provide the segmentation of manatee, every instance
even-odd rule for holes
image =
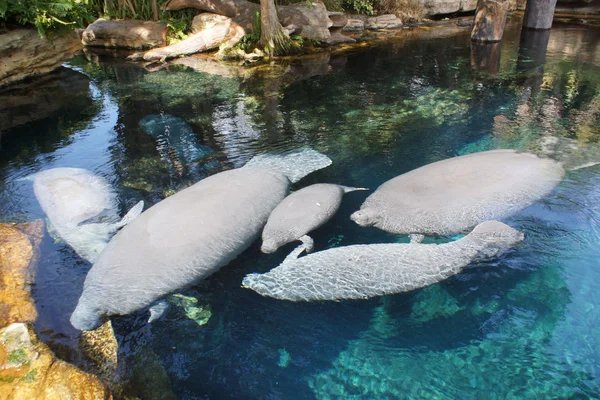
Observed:
[[[158,302],[157,315],[164,310],[160,302],[167,295],[189,286],[210,275],[239,255],[257,239],[271,212],[287,195],[291,182],[296,182],[307,174],[330,165],[331,159],[313,150],[304,149],[284,154],[268,154],[254,157],[244,167],[226,171],[208,177],[152,206],[114,236],[90,270],[85,280],[83,290],[71,319],[72,326],[81,330],[90,330],[98,326],[105,317],[113,315],[124,315],[150,307]]]
[[[439,235],[446,236],[466,232],[483,221],[503,219],[532,204],[550,192],[563,178],[565,171],[561,164],[554,160],[512,150],[493,150],[456,157],[426,165],[387,181],[365,200],[360,209],[351,215],[351,219],[362,226],[374,226],[390,233],[403,234]]]
[[[115,193],[107,182],[102,178],[84,169],[74,168],[54,168],[37,173],[33,175],[33,187],[36,198],[49,221],[48,230],[59,236],[83,258],[91,262],[95,261],[108,242],[112,234],[135,218],[142,212],[144,202],[140,202],[130,210],[124,218],[120,220],[117,211],[118,206]]]
[[[355,188],[332,184],[314,184],[301,189],[287,196],[272,212],[269,217],[262,234],[262,244],[261,251],[265,253],[273,253],[280,247],[293,241],[300,240],[305,243],[307,253],[313,250],[313,240],[306,234],[321,226],[335,215],[340,206],[343,194],[358,190],[368,190],[364,188]]]
[[[520,232],[498,221],[486,221],[475,228],[471,233],[456,241],[444,244],[422,244],[418,243],[353,245],[333,248],[300,257],[305,245],[298,246],[278,267],[264,274],[249,274],[243,280],[242,286],[251,289],[264,296],[293,301],[306,301],[352,299],[362,299],[410,291],[436,283],[458,273],[465,267],[475,260],[496,255],[502,250],[510,248],[522,240],[525,236]]]
[[[167,114],[151,114],[143,117],[138,123],[143,132],[156,139],[159,152],[164,159],[169,159],[173,163],[175,168],[179,171],[194,162],[214,152],[209,146],[201,144],[191,126],[184,120],[175,116]]]

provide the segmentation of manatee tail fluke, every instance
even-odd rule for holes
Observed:
[[[344,193],[347,193],[355,191],[367,191],[371,189],[367,188],[364,188],[350,187],[342,185],[340,185],[344,191]]]
[[[280,172],[287,176],[290,181],[294,183],[298,181],[307,175],[315,171],[331,165],[332,161],[327,156],[312,149],[301,149],[285,153],[277,154],[267,154],[256,156],[247,163],[244,167],[261,167],[275,170]]]

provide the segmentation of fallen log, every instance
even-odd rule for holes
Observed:
[[[166,36],[168,28],[164,23],[152,21],[124,20],[112,20],[98,19],[87,27],[83,33],[82,38],[82,43],[87,46],[116,47],[142,49],[163,46],[166,44]]]
[[[189,55],[213,49],[218,47],[223,43],[230,40],[237,30],[236,26],[231,30],[232,25],[238,26],[229,18],[223,18],[208,29],[204,29],[194,34],[190,35],[187,39],[172,45],[151,50],[147,52],[143,55],[143,59],[147,61],[156,60],[164,60],[175,57]],[[230,30],[234,33],[230,36]]]

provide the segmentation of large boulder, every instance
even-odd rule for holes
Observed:
[[[33,281],[35,265],[39,255],[38,246],[43,236],[44,223],[40,220],[25,224],[0,224],[0,400],[44,399],[112,399],[112,395],[95,376],[88,374],[65,362],[57,359],[48,347],[40,341],[33,329],[32,324],[37,319],[37,314],[30,290]]]
[[[474,11],[477,7],[477,0],[418,0],[424,9],[426,14],[429,16],[436,15],[449,14],[459,12],[463,12]]]
[[[42,75],[57,69],[67,60],[82,49],[80,34],[77,30],[64,35],[55,35],[42,38],[36,30],[30,29],[15,29],[0,34],[0,52],[2,60],[0,64],[0,87],[34,76]]]
[[[145,49],[164,46],[166,43],[166,36],[168,28],[164,23],[157,21],[125,20],[108,20],[100,18],[86,28],[82,36],[82,43],[86,46],[95,46],[115,48]]]

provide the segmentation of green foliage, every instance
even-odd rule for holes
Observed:
[[[345,9],[354,11],[361,14],[372,15],[374,14],[374,5],[373,0],[344,0],[343,5]]]
[[[5,25],[8,23],[16,23],[20,25],[29,25],[34,26],[42,36],[51,31],[69,30],[78,27],[85,27],[87,24],[95,19],[95,6],[89,2],[93,0],[0,0],[0,24]]]
[[[235,47],[240,49],[246,52],[252,52],[257,45],[261,35],[261,15],[259,11],[256,11],[254,15],[253,22],[253,30],[251,34],[246,35],[237,43]]]

